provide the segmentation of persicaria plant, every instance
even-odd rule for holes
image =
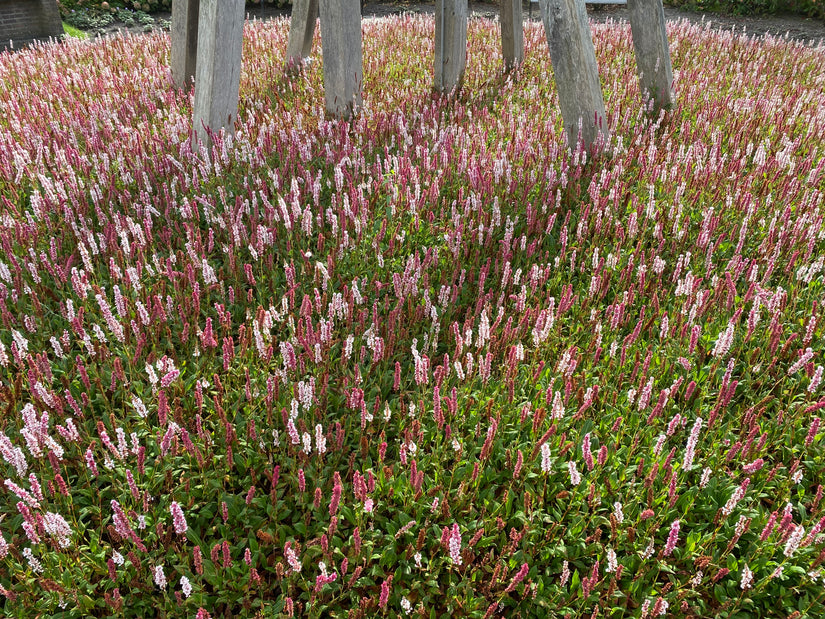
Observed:
[[[288,77],[280,69],[289,27],[285,20],[246,25],[239,120],[234,136],[218,135],[207,153],[190,142],[191,93],[174,91],[168,73],[169,37],[159,34],[42,46],[0,56],[0,590],[2,615],[12,617],[371,617],[822,616],[823,470],[822,443],[825,238],[825,128],[821,87],[825,49],[776,38],[755,39],[682,23],[669,24],[678,104],[654,119],[640,101],[628,27],[615,23],[593,27],[613,138],[601,154],[567,150],[541,24],[527,24],[525,63],[503,76],[497,23],[472,19],[468,70],[462,92],[438,97],[430,91],[434,18],[410,16],[364,21],[364,106],[350,123],[324,118],[319,61]]]

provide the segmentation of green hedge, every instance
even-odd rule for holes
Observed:
[[[772,14],[790,13],[825,19],[825,0],[665,0],[666,5],[700,11],[719,12],[739,15]],[[57,0],[64,16],[78,9],[88,9],[93,12],[98,11],[114,13],[117,8],[124,8],[148,13],[171,10],[171,0],[113,0],[109,1],[95,0]],[[291,5],[292,0],[247,0],[248,5],[259,5],[263,2],[277,6]]]
[[[667,5],[701,11],[719,12],[742,15],[777,14],[790,13],[825,19],[825,0],[665,0]]]
[[[160,11],[170,11],[172,0],[111,0],[107,1],[101,0],[57,0],[64,16],[73,11],[87,9],[92,11],[113,12],[117,9],[129,9],[148,13]],[[291,4],[291,0],[248,0],[247,5],[260,5],[261,1],[278,6],[283,6]]]
[[[85,9],[91,11],[113,12],[117,9],[125,8],[143,12],[166,11],[171,10],[171,0],[113,0],[109,1],[95,0],[58,0],[58,4],[63,14],[65,15],[73,11],[81,10]]]

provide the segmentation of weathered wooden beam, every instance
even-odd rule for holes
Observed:
[[[290,28],[286,56],[286,65],[291,65],[300,63],[311,54],[313,38],[316,26],[316,21],[319,15],[319,0],[293,0],[290,22]]]
[[[320,0],[320,11],[325,99],[327,112],[334,116],[348,118],[362,102],[361,89],[363,78],[363,64],[360,7],[359,0]]]
[[[217,132],[223,128],[231,133],[237,115],[241,68],[244,18],[244,0],[201,0],[200,4],[193,126],[197,138],[204,144],[209,144],[208,131]]]
[[[522,0],[501,0],[500,17],[501,28],[502,48],[505,70],[509,71],[522,62],[524,57]]]
[[[673,75],[662,0],[628,0],[628,9],[634,46],[641,93],[644,100],[652,99],[654,111],[657,115],[660,110],[669,108],[675,103],[672,89]]]
[[[173,82],[177,88],[184,89],[190,87],[195,77],[197,62],[198,26],[200,0],[173,0],[171,22],[171,52],[170,65]]]
[[[583,0],[540,0],[539,2],[559,98],[560,106],[569,145],[575,151],[580,136],[584,147],[589,149],[609,139],[604,100],[600,84],[598,68],[586,10]]]
[[[438,91],[449,92],[461,86],[466,66],[468,5],[466,0],[436,0],[435,11],[436,22],[435,37],[434,86]]]

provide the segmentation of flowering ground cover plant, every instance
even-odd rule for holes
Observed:
[[[823,615],[823,318],[825,148],[824,50],[776,39],[754,40],[679,23],[669,25],[679,105],[669,116],[650,120],[640,103],[628,27],[597,25],[594,34],[614,139],[598,160],[567,152],[543,32],[536,24],[526,30],[527,61],[513,75],[501,76],[497,25],[483,19],[470,22],[470,59],[464,93],[449,99],[430,93],[433,19],[401,17],[364,22],[364,109],[353,123],[324,120],[320,62],[293,78],[282,75],[286,21],[246,26],[239,128],[204,158],[188,142],[192,94],[173,90],[167,68],[169,41],[163,34],[66,43],[0,56],[0,318],[0,457],[0,588],[4,616],[233,617],[625,617],[814,617]]]

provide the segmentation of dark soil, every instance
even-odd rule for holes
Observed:
[[[813,45],[825,44],[825,21],[791,15],[746,17],[694,12],[675,8],[665,7],[665,16],[668,21],[685,20],[695,23],[705,23],[714,28],[737,31],[757,36],[768,34],[783,36]],[[395,1],[381,2],[366,1],[363,6],[363,16],[381,17],[405,13],[434,14],[434,2]],[[609,20],[626,21],[628,13],[624,5],[588,6],[588,13],[593,21],[602,22]],[[499,12],[498,3],[470,1],[470,17],[495,19]],[[248,10],[248,18],[267,19],[289,15],[291,9],[268,7],[263,5],[259,8]],[[143,26],[128,28],[120,22],[105,28],[101,34],[110,34],[118,31],[143,32],[149,29]],[[531,4],[524,0],[524,19],[541,20],[537,3]],[[155,13],[156,28],[169,25],[170,13]]]

